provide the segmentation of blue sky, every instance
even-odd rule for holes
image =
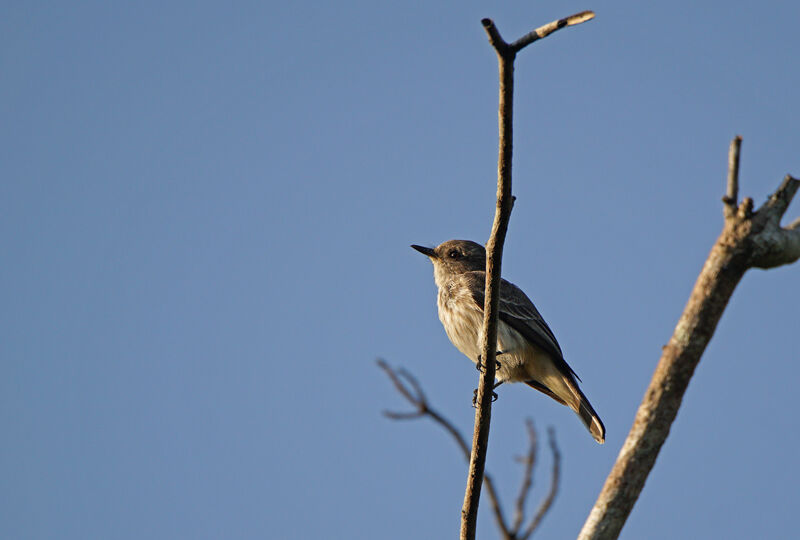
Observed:
[[[526,290],[548,321],[608,431],[606,444],[598,447],[572,413],[524,386],[503,387],[495,406],[488,464],[509,506],[518,486],[525,417],[555,427],[563,456],[562,489],[538,536],[563,539],[577,534],[624,440],[651,374],[721,225],[728,143],[742,134],[741,193],[762,202],[786,173],[800,174],[796,22],[800,9],[794,2],[568,3],[546,1],[493,4],[474,2],[207,3],[5,2],[0,9],[0,241],[3,247],[0,269],[0,537],[17,539],[158,538],[443,538],[456,536],[466,468],[451,440],[429,422],[392,423],[379,413],[405,406],[373,362],[379,356],[416,374],[432,401],[465,432],[471,431],[477,371],[448,342],[436,315],[431,264],[407,246],[461,238],[486,241],[495,207],[497,64],[479,21],[491,16],[509,41],[551,20],[585,9],[597,11],[596,20],[558,33],[522,52],[516,64],[514,192],[517,198],[505,250],[504,276]],[[745,275],[695,375],[667,442],[621,537],[631,539],[788,537],[794,530],[798,493],[796,387],[800,378],[797,309],[800,298],[800,266]],[[479,537],[496,537],[487,505],[481,506]],[[546,491],[549,458],[543,457],[534,498]]]

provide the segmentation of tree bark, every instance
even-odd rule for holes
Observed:
[[[800,181],[787,176],[776,192],[754,214],[752,199],[746,198],[737,208],[740,136],[731,142],[727,190],[724,198],[724,226],[706,261],[670,340],[666,345],[628,436],[596,502],[579,536],[579,540],[610,540],[618,537],[641,491],[675,419],[688,384],[735,288],[750,267],[769,268],[793,262],[800,258],[800,219],[784,229],[780,225],[780,221],[799,186]]]

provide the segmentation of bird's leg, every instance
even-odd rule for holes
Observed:
[[[473,398],[472,402],[473,408],[476,407],[477,401],[477,397],[478,389],[476,388],[473,393]],[[496,392],[492,391],[492,400],[490,401],[494,402],[498,399],[498,395]],[[493,386],[493,390],[500,386],[504,382],[502,381],[497,381]]]
[[[501,364],[499,360],[497,360],[497,357],[506,354],[506,351],[497,351],[496,353],[496,370],[498,370],[501,368]],[[499,383],[494,386],[496,387],[501,383]]]
[[[482,356],[478,355],[478,360],[476,364],[477,371],[483,372],[484,365],[482,361]],[[472,404],[475,408],[477,401],[477,395],[478,389],[476,388],[473,393],[473,397]],[[495,402],[498,398],[498,394],[492,390],[492,402]],[[502,384],[503,381],[498,381],[493,385],[493,390]],[[496,369],[499,370],[502,366],[500,361],[496,360]],[[496,357],[507,353],[504,351],[496,351]]]
[[[476,368],[477,370],[482,372],[484,367],[484,365],[482,361],[482,357],[483,356],[479,355],[476,364]],[[495,360],[496,365],[496,369],[498,369],[502,366],[499,360]],[[496,357],[502,355],[507,353],[504,351],[497,351],[496,353]]]

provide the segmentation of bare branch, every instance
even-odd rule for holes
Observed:
[[[405,413],[384,411],[384,415],[391,419],[400,420],[415,419],[427,416],[446,430],[455,441],[467,461],[470,457],[470,450],[463,436],[452,423],[430,406],[425,395],[416,379],[409,373],[402,369],[395,372],[385,361],[378,359],[377,364],[389,377],[400,394],[408,400],[418,411]],[[493,481],[490,475],[486,474],[484,479],[494,515],[503,537],[507,539],[511,538]],[[413,395],[400,379],[401,374],[414,388],[417,395]]]
[[[399,375],[408,381],[411,385],[414,391],[417,400],[424,403],[428,403],[426,397],[415,377],[414,377],[406,370],[401,368],[398,372]]]
[[[523,520],[525,500],[532,486],[533,468],[536,462],[537,438],[532,420],[528,419],[526,425],[529,441],[528,456],[519,460],[526,464],[522,485],[518,499],[514,526],[510,528],[507,524],[492,477],[487,472],[483,475],[492,510],[503,540],[523,540],[528,538],[538,525],[551,506],[556,494],[559,480],[560,455],[557,449],[553,427],[548,429],[548,434],[553,457],[553,476],[549,493],[541,504],[531,523],[522,536],[518,535]],[[430,406],[421,387],[415,377],[403,369],[395,370],[380,358],[377,363],[390,379],[399,393],[418,410],[411,412],[396,412],[384,411],[384,415],[390,419],[401,420],[417,419],[427,416],[442,427],[453,437],[466,460],[470,460],[470,452],[465,439],[452,423]],[[415,388],[415,392],[411,392],[401,379],[404,379]]]
[[[503,246],[513,204],[511,194],[512,120],[513,88],[513,54],[509,55],[498,43],[503,42],[498,33],[489,31],[495,26],[488,27],[483,23],[498,53],[500,83],[498,112],[500,129],[498,167],[498,181],[496,210],[491,233],[487,246],[486,277],[482,340],[480,348],[484,368],[481,374],[475,402],[476,408],[471,455],[462,513],[460,532],[460,540],[475,540],[478,508],[487,452],[490,425],[493,384],[495,378],[500,276]]]
[[[538,527],[545,516],[551,507],[557,494],[560,481],[560,462],[561,456],[556,443],[554,428],[548,427],[548,434],[549,444],[553,457],[553,464],[550,489],[547,496],[542,502],[528,527],[520,540],[527,540]]]
[[[787,174],[779,187],[769,198],[762,208],[769,208],[774,210],[773,215],[778,216],[778,223],[785,213],[797,190],[800,185],[800,181]]]
[[[526,419],[526,426],[529,439],[529,447],[527,455],[518,459],[525,465],[522,482],[518,496],[516,500],[514,521],[511,528],[516,537],[524,520],[524,510],[526,499],[533,485],[533,471],[538,449],[538,442],[532,419]]]
[[[406,412],[406,413],[384,410],[383,413],[385,417],[395,420],[403,420],[416,419],[421,417],[425,415],[425,413],[420,411],[414,412]]]
[[[752,197],[745,197],[742,202],[738,207],[736,215],[732,216],[742,220],[750,219],[752,217],[754,205]]]
[[[792,263],[800,259],[800,231],[795,228],[800,219],[794,222],[786,228],[780,227],[780,222],[800,185],[800,181],[787,174],[779,187],[758,210],[754,218],[754,225],[757,230],[753,235],[752,251],[749,262],[751,266],[766,269]]]
[[[400,394],[404,397],[413,405],[417,407],[419,412],[424,413],[427,405],[427,402],[423,393],[418,390],[416,395],[412,395],[411,391],[406,387],[400,379],[400,375],[394,372],[390,366],[382,359],[378,359],[377,363],[382,370],[387,374]],[[403,371],[404,376],[407,380],[414,381],[413,377],[408,373]],[[418,389],[418,386],[414,386]]]
[[[738,197],[738,186],[739,164],[739,159],[742,137],[738,135],[730,143],[729,153],[727,187],[726,195],[722,198],[724,205],[723,210],[725,218],[730,218],[735,214]]]
[[[501,55],[515,54],[515,51],[511,50],[509,45],[501,36],[493,21],[489,18],[485,18],[480,21],[488,35],[490,43],[497,53]]]
[[[493,21],[488,18],[484,18],[481,22],[489,37],[490,43],[493,47],[500,55],[513,56],[522,49],[534,42],[547,36],[560,29],[570,26],[576,25],[593,19],[596,15],[591,11],[584,11],[579,13],[548,23],[534,30],[517,40],[512,44],[508,44],[501,36]]]
[[[800,181],[787,176],[781,185],[765,204],[754,213],[752,198],[745,198],[734,213],[735,202],[726,201],[726,217],[723,229],[703,267],[686,306],[663,353],[615,464],[579,536],[579,540],[609,540],[617,538],[637,499],[667,437],[691,378],[735,288],[747,270],[752,267],[769,268],[800,259],[800,230],[780,228],[780,219],[800,185]],[[734,172],[729,175],[728,195],[733,195],[730,178],[737,176]],[[736,150],[731,148],[732,161],[736,161]]]
[[[481,487],[486,458],[491,417],[492,390],[495,377],[495,365],[502,256],[505,238],[514,201],[512,194],[512,151],[513,85],[513,63],[517,51],[536,40],[546,36],[560,28],[589,20],[595,15],[590,12],[583,12],[542,27],[525,36],[510,46],[504,41],[491,19],[483,19],[482,23],[498,56],[499,72],[499,127],[498,180],[496,210],[489,240],[487,244],[486,277],[481,355],[485,367],[481,375],[476,397],[475,425],[473,435],[472,450],[463,507],[460,534],[461,540],[474,540]]]
[[[538,28],[514,42],[510,47],[516,52],[537,40],[541,39],[562,28],[579,24],[590,20],[595,17],[595,13],[591,11],[584,11],[549,23]]]

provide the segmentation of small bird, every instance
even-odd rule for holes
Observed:
[[[523,382],[576,412],[595,440],[602,444],[605,439],[605,427],[576,382],[577,375],[564,360],[562,351],[553,333],[530,299],[515,285],[502,278],[500,290],[500,307],[497,336],[497,355],[496,388],[504,382]],[[433,264],[435,281],[438,288],[438,314],[448,336],[455,347],[475,363],[480,362],[483,320],[486,256],[485,248],[477,243],[465,240],[449,240],[434,248],[412,245],[411,247],[429,257]]]

